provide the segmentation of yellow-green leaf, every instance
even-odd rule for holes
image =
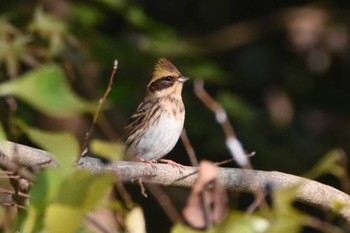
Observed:
[[[28,127],[22,123],[20,125],[29,138],[39,146],[55,155],[55,157],[59,164],[58,169],[47,170],[41,171],[37,176],[30,193],[31,198],[29,207],[28,208],[27,217],[23,225],[22,232],[36,232],[42,227],[44,214],[47,207],[57,195],[58,191],[63,187],[62,182],[72,173],[74,162],[79,155],[79,148],[77,140],[70,134],[66,133],[54,133]]]
[[[29,127],[25,127],[24,130],[28,137],[34,142],[42,147],[43,149],[53,153],[62,171],[72,170],[71,169],[79,156],[79,145],[75,137],[71,134],[64,132],[51,132]]]
[[[64,71],[59,66],[52,64],[42,66],[25,74],[17,79],[8,81],[0,84],[0,96],[12,95],[24,101],[45,114],[55,117],[64,117],[75,116],[87,112],[93,112],[95,105],[84,100],[75,94],[71,89],[66,80]]]
[[[128,232],[133,233],[146,233],[146,228],[145,221],[142,209],[139,207],[135,207],[130,211],[126,217],[125,221],[126,227]]]
[[[99,155],[111,160],[118,161],[123,159],[123,148],[122,144],[118,143],[114,143],[96,139],[94,141],[93,139],[90,145],[90,151],[95,154]]]
[[[79,209],[68,205],[58,204],[60,203],[55,203],[51,205],[50,205],[47,210],[45,219],[45,223],[47,232],[54,233],[63,233],[61,232],[70,233],[75,232],[75,231],[79,225],[83,216],[83,212]]]
[[[311,170],[307,172],[304,176],[309,178],[311,179],[315,179],[323,175],[328,174],[332,174],[338,177],[342,177],[346,172],[339,164],[339,163],[341,156],[340,152],[341,153],[340,149],[333,149],[324,156]]]
[[[84,170],[75,170],[65,181],[62,185],[54,201],[47,210],[45,220],[44,220],[46,229],[50,232],[57,227],[58,222],[62,223],[63,222],[70,221],[69,226],[56,232],[73,232],[80,224],[85,213],[100,203],[113,183],[113,179],[112,174],[93,174]]]

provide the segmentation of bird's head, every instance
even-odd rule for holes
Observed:
[[[148,97],[157,97],[157,98],[169,95],[181,95],[182,88],[184,82],[188,80],[188,78],[183,76],[171,62],[164,58],[160,58],[156,64],[154,69],[152,78],[147,87],[147,93]]]

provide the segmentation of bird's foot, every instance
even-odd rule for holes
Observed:
[[[142,158],[139,156],[135,156],[135,160],[146,163],[150,165],[151,165],[151,167],[155,170],[157,170],[157,167],[153,164],[159,163],[155,160],[146,160]]]
[[[172,165],[173,167],[177,167],[181,175],[183,175],[184,165],[181,164],[173,161],[172,160],[164,159],[160,159],[159,161],[166,164]]]

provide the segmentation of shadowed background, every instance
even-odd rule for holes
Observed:
[[[183,95],[186,111],[185,127],[199,159],[219,161],[231,158],[225,144],[225,137],[213,114],[195,97],[193,90],[193,79],[203,79],[207,90],[226,110],[239,138],[247,152],[257,152],[251,161],[255,169],[280,171],[298,175],[304,174],[325,155],[335,149],[342,148],[346,154],[350,149],[350,91],[349,37],[350,11],[348,1],[246,1],[240,0],[194,1],[127,1],[123,0],[51,1],[6,1],[0,3],[0,82],[14,78],[42,63],[55,61],[63,66],[67,74],[67,80],[79,96],[97,102],[107,85],[114,59],[118,59],[119,66],[104,116],[97,126],[93,137],[115,142],[133,110],[144,97],[144,89],[151,76],[154,64],[159,57],[165,57],[172,61],[182,74],[192,79],[185,84]],[[91,121],[91,116],[77,116],[62,119],[48,116],[19,101],[16,108],[16,115],[30,125],[49,130],[65,130],[73,132],[82,141]],[[0,104],[0,118],[9,138],[28,145],[28,139],[11,128],[11,101],[2,97]],[[182,143],[178,143],[167,158],[190,165]],[[43,12],[54,15],[64,26],[38,18],[36,23],[31,21],[41,5]],[[146,218],[163,216],[162,210],[155,214],[157,204],[150,199],[144,205]],[[329,176],[321,180],[339,188],[339,181]],[[11,48],[11,42],[20,36],[23,42]],[[47,31],[38,28],[42,22],[48,22]],[[41,47],[45,47],[48,51],[42,51]],[[182,193],[176,199],[181,199]],[[163,229],[159,226],[153,229]]]

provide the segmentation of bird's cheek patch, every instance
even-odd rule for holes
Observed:
[[[174,85],[175,82],[170,82],[165,80],[159,79],[160,80],[156,80],[149,85],[149,90],[152,92],[159,91],[170,87]]]

